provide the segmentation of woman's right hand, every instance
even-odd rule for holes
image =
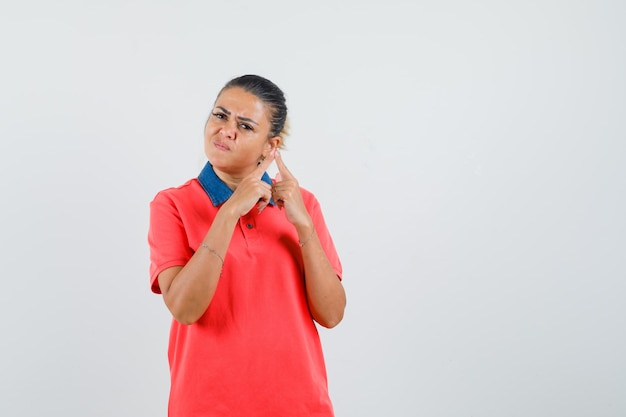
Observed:
[[[271,185],[262,180],[263,175],[274,159],[275,153],[273,149],[269,154],[255,169],[255,170],[242,180],[238,185],[233,194],[224,205],[229,207],[237,217],[245,216],[256,204],[260,213],[269,203],[272,196]]]

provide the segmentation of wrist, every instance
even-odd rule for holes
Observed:
[[[226,201],[221,207],[218,212],[216,217],[220,217],[226,224],[230,224],[234,227],[239,220],[240,216],[238,212],[233,208],[229,201]]]
[[[308,215],[305,221],[298,223],[293,223],[299,238],[303,239],[309,236],[310,234],[314,229],[314,225],[311,218]]]
[[[297,228],[298,238],[300,247],[304,247],[313,237],[315,234],[315,228],[313,224],[311,222],[311,224],[305,227],[299,228]]]

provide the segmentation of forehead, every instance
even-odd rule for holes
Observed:
[[[240,116],[253,119],[259,123],[264,122],[269,122],[270,118],[270,112],[268,106],[260,99],[255,95],[240,88],[236,87],[234,88],[229,88],[222,91],[216,100],[215,107],[221,107],[227,110],[236,116]]]

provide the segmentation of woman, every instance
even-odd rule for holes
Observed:
[[[229,81],[220,92],[205,127],[204,146],[208,162],[199,176],[178,187],[160,191],[151,203],[149,241],[151,252],[150,270],[152,291],[160,293],[173,316],[168,353],[171,375],[169,413],[170,417],[215,416],[333,416],[333,409],[328,395],[326,373],[319,336],[314,321],[330,329],[342,320],[346,301],[341,279],[341,264],[317,201],[313,194],[302,188],[285,164],[278,149],[283,144],[287,109],[282,91],[269,80],[256,75],[245,75]],[[274,160],[279,170],[273,182],[265,171]]]

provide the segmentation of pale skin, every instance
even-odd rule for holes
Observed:
[[[226,253],[239,218],[254,209],[261,211],[267,207],[271,197],[295,229],[300,240],[303,259],[306,296],[313,319],[322,326],[332,328],[342,320],[346,303],[345,291],[330,263],[315,232],[313,222],[303,202],[298,181],[286,166],[278,149],[281,140],[280,136],[270,136],[270,109],[256,96],[238,88],[232,88],[223,91],[218,98],[205,128],[205,151],[217,175],[235,192],[221,207],[202,241],[220,256],[201,246],[184,267],[170,267],[159,274],[158,281],[165,303],[176,320],[184,324],[192,324],[202,316],[210,304],[220,278],[223,257]],[[274,160],[278,169],[275,183],[272,187],[260,179]],[[259,165],[259,158],[264,158]]]

